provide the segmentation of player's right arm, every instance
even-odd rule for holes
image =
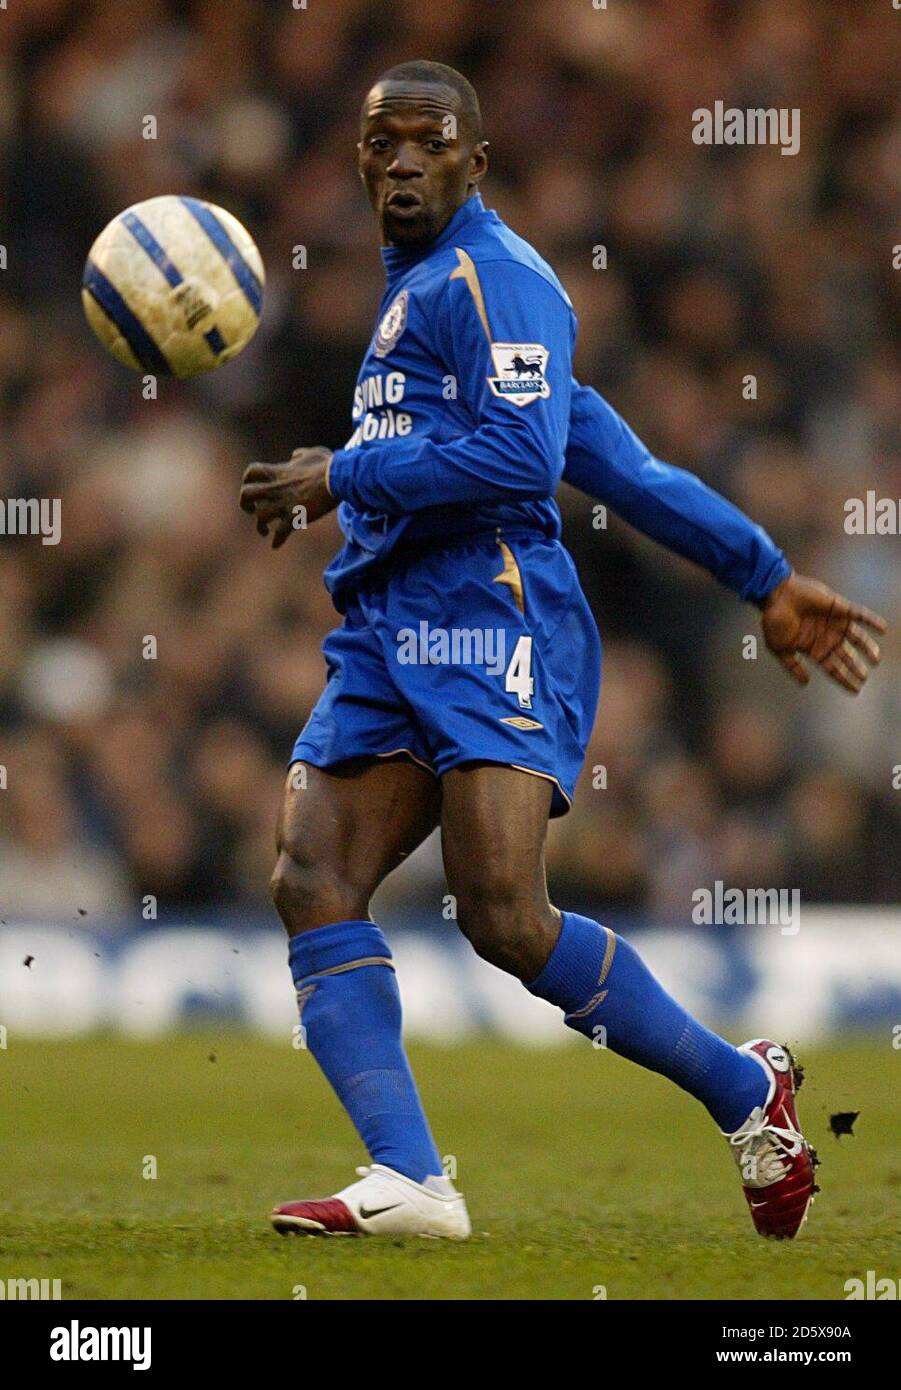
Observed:
[[[358,509],[398,516],[449,503],[464,506],[552,497],[560,480],[570,416],[571,366],[574,324],[571,308],[557,288],[527,266],[503,260],[477,265],[459,252],[462,273],[450,274],[433,324],[435,354],[445,381],[453,381],[473,428],[450,439],[435,437],[417,421],[410,436],[331,451],[320,448],[296,449],[289,464],[252,464],[244,474],[240,506],[255,515],[261,535],[274,525],[273,548],[280,546],[292,530],[292,512],[302,508],[306,522],[312,522],[343,500]],[[532,348],[531,383],[536,389],[524,399],[504,395],[494,353],[525,352]]]
[[[398,516],[441,505],[475,505],[552,497],[560,480],[570,415],[571,365],[574,325],[571,308],[558,289],[524,264],[503,260],[475,263],[461,251],[459,269],[449,276],[433,322],[434,353],[445,380],[455,382],[457,397],[467,413],[472,428],[449,439],[434,438],[434,432],[415,428],[409,437],[337,450],[331,461],[327,484],[332,495],[358,509]],[[494,353],[526,352],[529,347],[536,353],[535,391],[520,403],[504,393]]]

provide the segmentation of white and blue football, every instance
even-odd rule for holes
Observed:
[[[250,234],[232,214],[202,199],[176,195],[155,197],[131,206],[111,221],[96,239],[87,258],[82,283],[82,300],[89,324],[104,347],[121,363],[143,373],[187,378],[213,370],[238,355],[254,335],[260,319],[265,273],[260,254]]]

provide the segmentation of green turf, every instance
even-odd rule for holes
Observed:
[[[4,1133],[0,1153],[0,1276],[61,1278],[63,1297],[291,1299],[301,1284],[308,1299],[591,1299],[602,1284],[609,1299],[843,1298],[846,1278],[897,1274],[899,1159],[893,1102],[901,1058],[887,1038],[809,1054],[801,1115],[822,1159],[821,1192],[803,1236],[793,1244],[761,1241],[752,1231],[731,1159],[700,1106],[665,1082],[601,1051],[578,1045],[549,1053],[497,1043],[413,1048],[413,1059],[442,1153],[454,1154],[473,1220],[474,1238],[464,1245],[421,1240],[280,1238],[269,1229],[265,1215],[274,1200],[323,1195],[345,1184],[365,1155],[308,1054],[223,1032],[148,1044],[109,1039],[50,1044],[15,1042],[0,1054]],[[855,1138],[836,1140],[826,1131],[830,1111],[861,1110]],[[146,1154],[157,1159],[157,1179],[141,1177]]]

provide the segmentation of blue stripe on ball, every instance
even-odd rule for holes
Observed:
[[[142,367],[147,371],[166,376],[173,375],[171,367],[160,349],[113,285],[90,258],[86,264],[82,284],[107,316],[112,321]]]
[[[166,252],[146,225],[132,211],[126,211],[119,219],[162,272],[170,285],[175,287],[182,283],[183,277]]]
[[[144,222],[129,210],[122,215],[120,220],[161,271],[170,285],[174,288],[183,283],[183,276],[160,243],[156,239]],[[203,336],[214,355],[218,356],[225,351],[226,343],[218,328],[214,327],[206,332]]]
[[[226,229],[209,208],[197,199],[183,196],[179,199],[193,216],[230,268],[238,284],[255,313],[259,316],[262,304],[262,284],[254,271],[244,258]]]
[[[226,348],[226,344],[218,328],[214,327],[204,334],[204,338],[210,348],[216,356],[220,355]]]

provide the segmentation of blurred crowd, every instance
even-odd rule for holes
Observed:
[[[376,235],[354,166],[359,106],[369,83],[390,64],[421,56],[457,65],[478,86],[492,161],[484,199],[556,267],[580,315],[577,372],[611,399],[659,456],[696,472],[765,524],[794,564],[894,619],[882,667],[856,702],[821,680],[799,692],[765,651],[744,641],[759,631],[757,612],[615,520],[600,528],[590,499],[562,488],[565,532],[604,638],[604,681],[597,727],[573,813],[552,826],[548,872],[563,904],[684,921],[698,886],[799,887],[803,901],[897,903],[901,897],[901,650],[899,537],[846,535],[843,503],[870,490],[900,505],[898,271],[892,267],[901,176],[897,17],[882,0],[619,0],[604,11],[587,0],[446,0],[314,0],[297,9],[287,0],[15,0],[0,18],[0,458],[0,496],[61,498],[62,543],[0,536],[0,918],[29,912],[75,921],[138,910],[145,895],[180,913],[223,903],[264,910],[284,761],[324,681],[319,641],[335,620],[320,574],[339,539],[331,517],[272,553],[237,506],[239,477],[249,460],[285,458],[297,444],[342,444],[350,432],[350,394],[383,285]],[[243,357],[193,383],[161,382],[157,400],[100,350],[80,316],[79,283],[85,254],[106,220],[136,200],[186,191],[230,208],[256,236],[269,276],[262,328]],[[800,109],[800,149],[696,146],[691,112],[715,103]],[[441,861],[433,841],[382,891],[385,910],[440,910]],[[147,114],[156,116],[156,139],[142,138]]]

